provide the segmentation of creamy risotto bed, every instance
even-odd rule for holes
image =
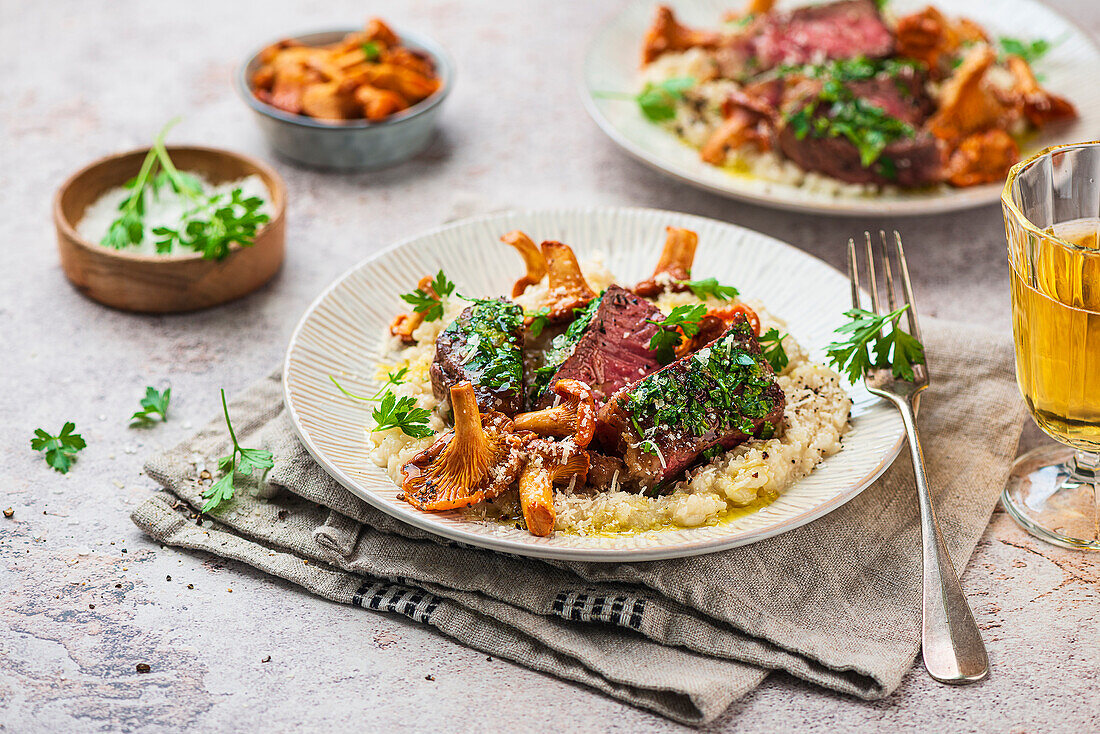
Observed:
[[[554,488],[555,532],[579,535],[633,533],[666,528],[687,528],[716,524],[733,515],[766,505],[814,469],[818,463],[842,449],[842,438],[848,427],[851,404],[836,372],[810,360],[801,346],[789,335],[782,342],[790,361],[776,378],[787,400],[782,423],[773,439],[750,439],[689,472],[664,495],[652,497],[611,488],[599,491],[567,486]],[[434,396],[429,371],[435,357],[437,336],[470,304],[456,295],[444,300],[443,318],[420,324],[412,334],[417,344],[404,348],[393,338],[390,360],[378,366],[379,380],[390,370],[408,368],[407,381],[393,388],[396,397],[412,396],[419,407],[433,411],[428,423],[438,434],[448,427],[435,410],[441,402]],[[436,437],[412,438],[396,428],[371,432],[367,432],[372,458],[399,486],[403,482],[401,467],[430,446]],[[463,510],[470,518],[513,523],[519,516],[517,493],[513,490],[497,498]],[[683,304],[723,305],[712,299],[701,300],[690,292],[660,294],[654,303],[664,314]],[[586,281],[598,292],[615,280],[599,259],[580,262]],[[546,279],[513,300],[527,310],[542,307],[547,293]],[[785,326],[758,302],[747,301],[760,318],[762,330]]]

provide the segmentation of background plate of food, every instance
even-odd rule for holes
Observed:
[[[284,367],[285,400],[290,417],[307,449],[336,480],[371,504],[412,525],[454,540],[522,555],[600,561],[644,560],[705,553],[756,541],[798,527],[838,507],[869,485],[897,457],[904,431],[897,412],[824,366],[825,351],[851,302],[848,279],[824,263],[784,243],[738,226],[689,215],[645,209],[576,209],[511,213],[464,221],[407,240],[358,265],[334,283],[311,305],[292,336]]]
[[[916,214],[968,208],[997,202],[1006,171],[1017,161],[1049,145],[1100,137],[1100,89],[1080,82],[1100,61],[1100,48],[1067,20],[1034,0],[942,0],[931,5],[923,0],[893,0],[880,9],[873,0],[841,0],[823,3],[751,1],[747,7],[722,0],[638,0],[628,5],[595,35],[584,61],[582,93],[591,116],[614,141],[641,161],[689,183],[734,198],[791,210],[841,214]]]

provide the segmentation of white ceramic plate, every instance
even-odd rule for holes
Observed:
[[[698,151],[664,129],[644,119],[634,102],[594,97],[593,92],[637,90],[643,36],[659,0],[634,0],[596,33],[584,59],[582,95],[590,114],[607,135],[635,158],[682,181],[725,196],[783,209],[831,214],[920,214],[958,210],[998,202],[1002,183],[969,188],[855,197],[817,193],[789,185],[730,173],[700,161]],[[1021,152],[1025,157],[1049,145],[1100,138],[1100,86],[1086,82],[1100,65],[1100,50],[1090,38],[1064,18],[1034,0],[931,0],[947,16],[966,16],[980,23],[992,37],[1009,36],[1025,39],[1064,39],[1035,65],[1037,73],[1045,75],[1045,86],[1071,100],[1081,116],[1075,122],[1053,127],[1030,140]],[[743,0],[667,0],[683,23],[705,27],[717,27],[725,10],[745,6]],[[930,0],[892,0],[888,11],[898,16],[921,10]],[[808,4],[807,0],[779,2],[781,9]]]
[[[479,297],[506,294],[523,267],[520,258],[497,238],[512,229],[522,229],[536,239],[555,239],[570,244],[582,259],[601,253],[620,282],[633,283],[651,274],[669,225],[686,227],[700,234],[694,274],[737,285],[745,297],[762,299],[771,313],[787,321],[790,333],[819,360],[850,303],[848,279],[823,262],[777,240],[743,228],[705,218],[655,210],[610,208],[559,210],[504,214],[464,221],[409,239],[358,265],[330,286],[309,308],[291,338],[284,369],[285,402],[295,426],[308,450],[335,479],[364,500],[412,525],[458,541],[521,555],[596,561],[644,560],[706,553],[763,539],[802,525],[842,505],[869,484],[897,457],[904,431],[897,411],[869,395],[862,386],[849,391],[854,402],[852,428],[844,438],[844,449],[760,511],[717,526],[652,532],[622,537],[583,537],[559,534],[543,539],[511,526],[467,520],[459,512],[423,513],[398,498],[399,488],[370,460],[365,432],[371,407],[338,393],[328,377],[335,374],[350,391],[369,395],[380,387],[373,377],[385,346],[383,335],[394,315],[408,308],[399,298],[425,274],[443,268],[462,293]]]

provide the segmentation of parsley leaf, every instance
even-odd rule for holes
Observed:
[[[639,93],[635,95],[621,92],[596,92],[592,95],[596,97],[629,100],[634,100],[638,105],[643,115],[652,122],[662,122],[674,119],[676,115],[676,103],[683,98],[684,92],[696,84],[696,80],[691,77],[678,77],[664,80],[656,83],[647,82]]]
[[[217,509],[224,503],[234,499],[234,479],[236,474],[251,476],[258,470],[262,473],[274,466],[273,454],[268,450],[240,447],[229,417],[224,388],[221,394],[224,416],[233,447],[232,453],[219,459],[218,467],[224,473],[222,477],[203,491],[202,496],[206,501],[200,511],[204,513]]]
[[[657,359],[663,364],[668,364],[676,359],[675,350],[680,343],[683,337],[692,337],[700,331],[700,323],[707,310],[706,304],[690,304],[675,307],[662,321],[648,320],[648,322],[658,325],[658,331],[652,336],[648,348],[656,352]]]
[[[73,433],[76,425],[72,422],[66,422],[58,435],[54,436],[39,428],[35,430],[35,436],[30,442],[32,450],[45,452],[45,459],[48,465],[60,473],[67,473],[71,467],[76,453],[85,448],[87,444],[80,434]]]
[[[852,309],[844,313],[851,322],[835,330],[838,335],[846,336],[846,340],[834,342],[825,348],[830,364],[846,374],[851,382],[856,382],[871,368],[890,367],[894,376],[900,379],[910,380],[914,378],[912,364],[924,364],[924,348],[917,339],[900,328],[899,323],[901,316],[910,307],[906,305],[881,317],[862,309]],[[890,331],[884,335],[880,332],[886,327]]]
[[[380,405],[373,411],[372,416],[377,424],[370,432],[375,432],[394,428],[398,428],[408,436],[416,438],[423,438],[434,434],[433,429],[427,424],[430,417],[430,410],[416,407],[416,399],[410,396],[404,396],[399,399],[391,392],[386,392],[381,401]]]
[[[532,312],[526,312],[525,317],[531,319],[530,323],[527,327],[533,337],[539,337],[549,321],[549,307],[544,307]]]
[[[163,226],[151,230],[158,237],[156,248],[158,253],[169,253],[176,246],[185,247],[200,253],[206,260],[222,260],[229,254],[231,245],[236,242],[245,247],[251,245],[260,226],[270,220],[269,216],[259,211],[264,202],[258,197],[244,197],[242,188],[234,188],[227,198],[225,194],[215,194],[204,199],[183,215],[184,226],[180,229]]]
[[[377,41],[371,40],[365,42],[360,46],[368,62],[376,62],[380,60],[381,56],[381,49]]]
[[[137,425],[148,426],[154,423],[154,416],[158,416],[161,422],[166,421],[171,388],[167,388],[162,392],[158,391],[153,387],[147,385],[145,397],[141,399],[140,403],[142,410],[135,412],[131,417],[131,425]]]
[[[1030,42],[1011,37],[1001,36],[998,41],[1004,55],[1013,55],[1021,57],[1026,63],[1031,64],[1043,56],[1056,46],[1065,40],[1065,36],[1050,42],[1045,39],[1038,39]]]
[[[455,284],[446,277],[443,271],[439,270],[436,276],[429,284],[430,292],[423,291],[418,288],[408,293],[401,294],[401,299],[413,306],[415,312],[424,314],[424,322],[430,322],[440,319],[443,315],[442,298],[448,297],[454,292]]]
[[[721,301],[731,300],[739,295],[738,289],[731,286],[720,285],[715,277],[691,281],[680,281],[686,285],[696,297],[703,299],[711,297]]]
[[[789,358],[782,344],[782,340],[785,335],[781,335],[776,328],[773,327],[760,336],[758,340],[761,347],[763,355],[771,366],[774,372],[779,373],[789,364]]]

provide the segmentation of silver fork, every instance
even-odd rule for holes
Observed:
[[[981,635],[961,587],[939,529],[927,484],[922,451],[915,421],[915,409],[919,401],[919,393],[930,384],[927,364],[916,364],[913,382],[894,378],[891,368],[872,368],[865,376],[865,383],[871,393],[890,401],[899,409],[907,434],[915,475],[920,511],[923,549],[922,654],[926,669],[933,678],[943,683],[966,684],[980,680],[988,674],[988,658]],[[921,334],[916,316],[911,283],[900,235],[894,230],[897,263],[899,267],[910,334],[920,340]],[[881,257],[884,276],[888,312],[898,308],[890,255],[885,232],[880,230]],[[865,231],[866,252],[872,308],[876,314],[884,314],[880,302],[871,234]],[[854,308],[860,308],[859,266],[855,241],[848,239],[848,264]]]

